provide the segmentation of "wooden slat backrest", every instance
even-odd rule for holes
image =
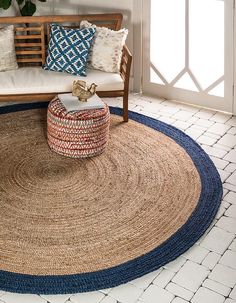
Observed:
[[[45,63],[45,41],[44,24],[28,24],[24,26],[19,26],[15,23],[15,43],[17,59],[19,65],[41,65]]]
[[[55,23],[70,27],[77,28],[82,20],[87,20],[90,22],[99,26],[104,26],[114,30],[120,30],[123,17],[120,13],[116,14],[102,14],[80,15],[47,16],[18,17],[0,17],[0,28],[2,24],[13,24],[15,27],[15,42],[17,58],[19,65],[43,65],[45,61],[46,55],[46,48],[48,40],[49,34],[50,24]]]

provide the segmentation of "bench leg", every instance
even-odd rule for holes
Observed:
[[[128,122],[128,118],[129,120],[128,115],[128,92],[125,92],[123,98],[123,118],[124,122]]]

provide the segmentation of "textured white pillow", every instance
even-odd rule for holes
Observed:
[[[14,42],[14,27],[15,26],[11,25],[3,28],[0,28],[0,72],[3,71],[11,70],[19,68],[16,59],[15,47]]]
[[[123,29],[116,31],[103,27],[99,27],[85,20],[80,22],[80,28],[92,27],[96,28],[96,32],[94,36],[94,42],[90,50],[87,63],[88,68],[96,69],[108,72],[118,73],[120,69],[120,65],[121,61],[123,47],[128,34],[128,29]]]

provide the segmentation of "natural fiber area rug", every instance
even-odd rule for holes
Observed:
[[[176,128],[148,117],[130,112],[130,123],[123,123],[120,115],[122,110],[111,108],[112,117],[110,131],[110,140],[105,152],[98,157],[80,160],[63,157],[51,151],[48,147],[46,139],[46,110],[40,104],[0,107],[0,213],[0,289],[14,292],[31,293],[68,293],[90,291],[115,286],[139,277],[156,269],[177,257],[194,244],[209,226],[215,215],[220,204],[222,193],[222,185],[216,169],[210,159],[197,143]]]

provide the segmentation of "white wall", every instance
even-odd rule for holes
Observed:
[[[104,13],[121,12],[123,15],[123,26],[129,29],[129,33],[127,41],[127,45],[132,53],[134,58],[132,70],[132,76],[131,83],[135,90],[139,90],[140,81],[141,77],[141,45],[141,4],[142,0],[121,0],[117,1],[111,0],[47,0],[47,2],[45,3],[37,1],[37,10],[36,15],[51,15],[74,14]],[[7,11],[0,10],[0,17],[4,15],[17,15],[17,9],[11,9]]]

